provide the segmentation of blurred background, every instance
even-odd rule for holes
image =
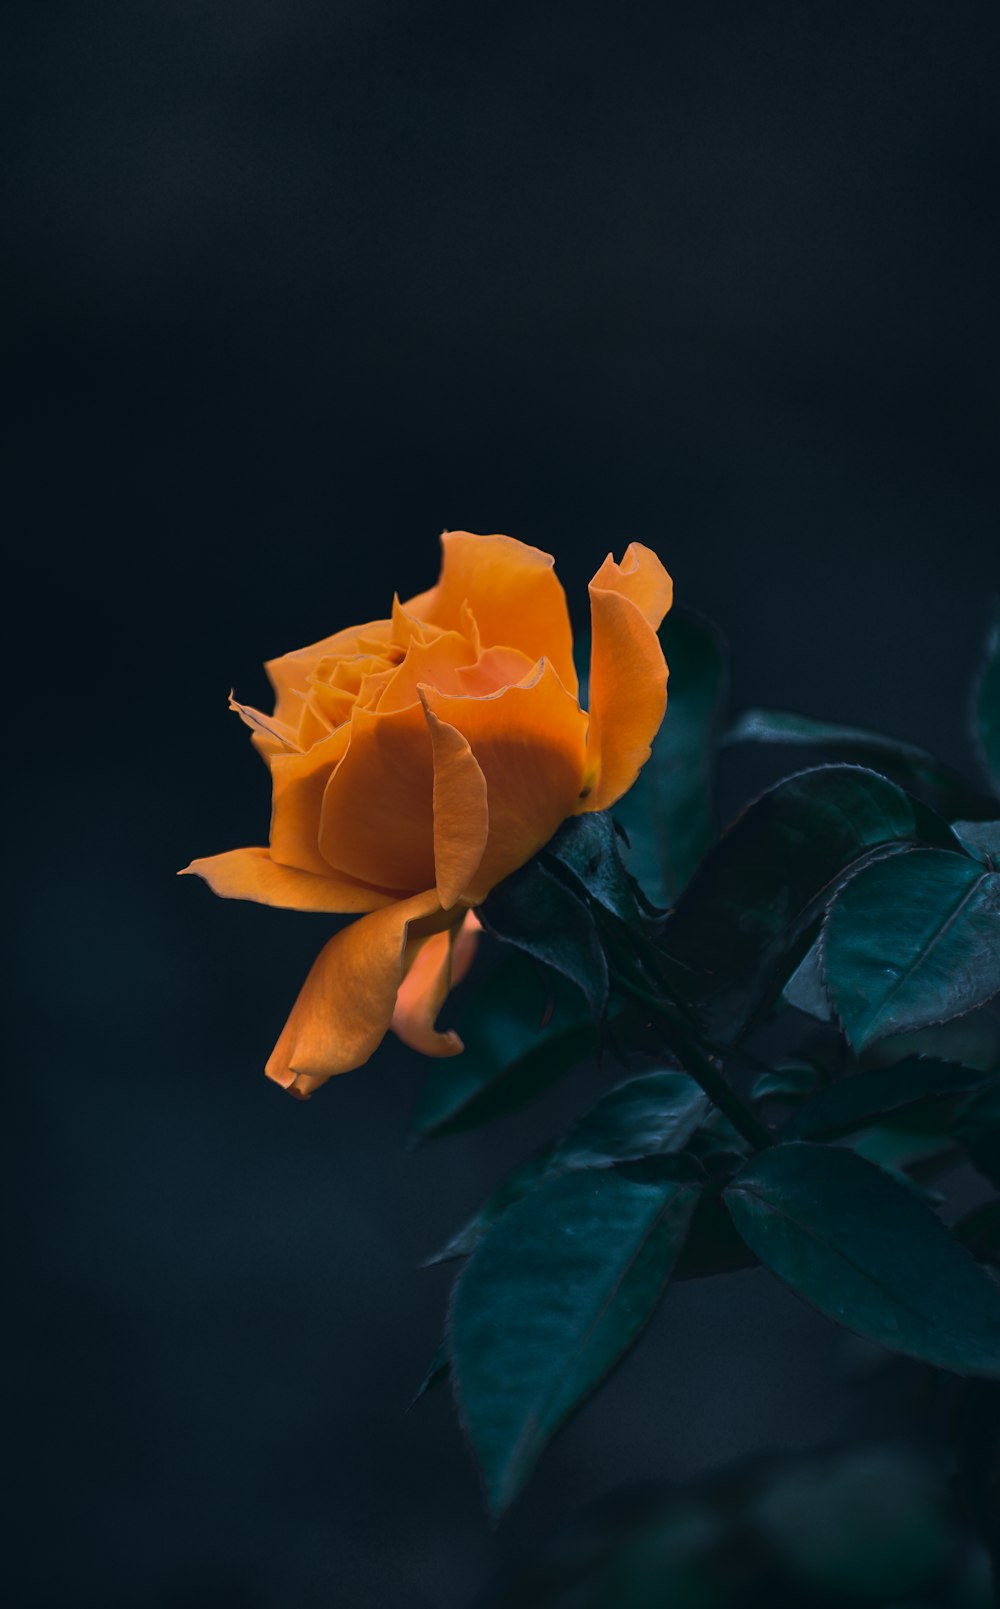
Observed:
[[[593,1098],[588,1073],[487,1132],[404,1150],[421,1064],[396,1044],[301,1107],[267,1084],[260,1070],[328,923],[213,898],[174,872],[192,857],[266,838],[268,781],[225,697],[264,700],[263,659],[374,615],[435,579],[440,529],[502,530],[554,552],[578,620],[589,574],[634,537],[656,548],[674,575],[678,600],[715,618],[732,644],[735,703],[781,705],[894,731],[967,768],[966,691],[1000,575],[996,530],[998,94],[992,6],[948,3],[479,6],[301,0],[110,0],[9,7],[4,72],[10,173],[6,360],[14,409],[5,442],[13,491],[11,860],[15,873],[10,1152],[14,1317],[8,1320],[20,1514],[4,1569],[17,1605],[219,1609],[462,1605],[575,1510],[631,1479],[687,1481],[744,1455],[809,1447],[875,1420],[853,1372],[867,1366],[826,1323],[757,1273],[677,1288],[616,1379],[561,1436],[511,1519],[491,1532],[445,1391],[403,1413],[437,1344],[450,1271],[417,1268],[514,1161]],[[757,782],[749,759],[728,761],[729,809]]]

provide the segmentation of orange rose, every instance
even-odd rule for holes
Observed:
[[[453,1055],[463,1048],[458,1036],[433,1026],[450,987],[470,961],[477,925],[472,910],[496,884],[531,858],[571,814],[607,809],[634,783],[664,714],[668,673],[656,633],[671,602],[672,582],[653,551],[633,542],[620,566],[609,555],[590,585],[592,632],[589,716],[579,705],[566,600],[549,555],[504,535],[444,534],[442,571],[437,586],[401,605],[395,598],[390,618],[343,631],[266,665],[277,696],[273,717],[236,704],[270,769],[274,791],[270,846],[237,849],[190,864],[218,895],[303,910],[364,915],[331,938],[314,964],[265,1070],[270,1078],[304,1098],[329,1077],[367,1062],[390,1026],[406,1043],[432,1056]]]

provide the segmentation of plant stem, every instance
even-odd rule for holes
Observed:
[[[669,1031],[667,1036],[669,1044],[708,1097],[756,1151],[774,1144],[774,1137],[726,1080],[721,1069],[708,1050],[702,1047],[683,1019],[682,1013],[674,1003],[650,993],[616,971],[614,975],[615,986],[622,992],[645,1006]]]

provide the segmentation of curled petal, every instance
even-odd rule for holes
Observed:
[[[462,631],[462,604],[468,605],[474,615],[484,647],[505,646],[521,650],[533,663],[545,656],[569,692],[576,693],[577,681],[572,652],[572,634],[564,591],[555,575],[552,556],[504,535],[478,535],[457,531],[442,535],[442,570],[437,586],[405,603],[407,614],[440,626]]]
[[[434,1024],[451,988],[461,981],[471,965],[478,942],[480,924],[474,913],[468,910],[463,919],[449,929],[417,943],[398,993],[391,1021],[391,1029],[409,1047],[423,1054],[438,1057],[458,1054],[464,1048],[459,1035],[453,1030],[442,1033],[435,1029]]]
[[[267,1076],[300,1098],[306,1098],[330,1077],[363,1065],[375,1051],[389,1027],[402,978],[408,937],[416,941],[455,923],[454,913],[442,912],[433,888],[361,917],[331,938],[317,957],[267,1064]]]
[[[542,660],[523,681],[484,698],[447,696],[427,687],[423,690],[428,709],[464,736],[486,780],[489,814],[489,836],[479,869],[462,897],[471,905],[479,903],[496,883],[529,860],[551,837],[561,823],[573,813],[583,783],[587,719],[552,667]]]
[[[486,780],[466,738],[455,728],[442,720],[425,704],[425,715],[431,735],[433,762],[433,819],[435,872],[438,895],[443,908],[451,907],[465,894],[479,869],[487,843],[489,831],[489,812]]]
[[[275,718],[293,729],[298,727],[302,700],[309,686],[309,677],[323,658],[358,653],[360,642],[371,640],[380,646],[390,641],[391,621],[380,620],[343,630],[316,643],[267,661],[265,669],[276,695]]]
[[[577,811],[605,810],[629,789],[648,756],[666,706],[667,669],[656,632],[672,600],[672,583],[656,554],[635,542],[628,549],[620,566],[609,556],[590,584],[592,631],[590,683],[590,724],[588,732],[586,770],[589,791]]]
[[[195,860],[180,875],[191,873],[202,877],[216,895],[225,898],[243,899],[277,907],[308,911],[351,914],[372,911],[398,900],[398,894],[367,886],[332,871],[322,876],[275,862],[267,848],[250,846]]]
[[[344,725],[303,754],[275,754],[271,760],[272,796],[272,815],[270,835],[271,854],[275,861],[328,877],[333,869],[321,852],[319,842],[319,825],[324,793],[328,783],[347,751],[351,727]]]
[[[431,737],[420,702],[386,714],[357,709],[349,726],[349,744],[343,759],[329,777],[323,797],[318,846],[325,860],[357,880],[412,891],[434,885],[433,764]]]

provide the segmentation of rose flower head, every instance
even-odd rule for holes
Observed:
[[[633,542],[620,565],[609,555],[589,585],[592,632],[589,713],[580,708],[566,599],[549,554],[505,536],[447,532],[438,584],[404,603],[394,599],[390,617],[345,630],[267,663],[277,702],[272,716],[235,703],[271,773],[273,801],[269,847],[241,848],[194,861],[186,870],[201,875],[217,895],[307,911],[356,915],[318,955],[265,1069],[269,1077],[303,1098],[332,1075],[366,1063],[390,1027],[409,1045],[431,1056],[454,1055],[463,1048],[457,1033],[437,1031],[434,1023],[452,985],[469,965],[478,929],[474,909],[499,882],[534,856],[569,816],[612,806],[635,781],[665,712],[667,670],[656,632],[671,603],[672,581],[652,550]]]

